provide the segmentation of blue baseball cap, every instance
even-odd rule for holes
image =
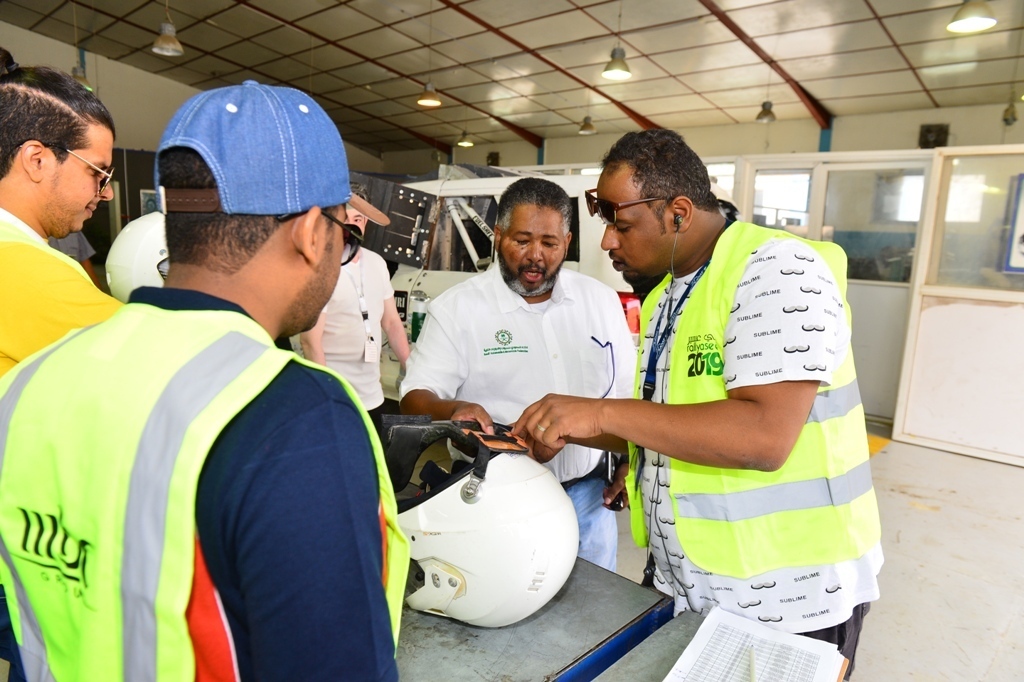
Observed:
[[[216,181],[219,206],[197,210],[216,210],[227,214],[282,215],[306,212],[314,206],[325,207],[345,204],[351,197],[348,166],[344,146],[337,128],[320,106],[306,94],[292,88],[262,85],[250,80],[240,85],[214,89],[193,96],[177,111],[164,132],[156,154],[173,147],[186,147],[198,153],[210,168]],[[155,169],[156,186],[160,187],[159,164]]]

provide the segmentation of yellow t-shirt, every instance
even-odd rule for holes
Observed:
[[[58,340],[70,331],[106,320],[121,306],[120,302],[98,290],[77,264],[42,242],[37,246],[10,224],[0,223],[0,377],[26,357]]]

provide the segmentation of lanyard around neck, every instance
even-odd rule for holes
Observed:
[[[696,272],[687,285],[682,295],[674,307],[672,306],[671,283],[667,292],[667,299],[664,304],[653,334],[643,387],[643,400],[652,400],[656,384],[656,368],[659,358],[666,348],[684,304],[710,264],[710,257]],[[662,321],[668,321],[662,331]],[[669,311],[667,316],[665,311]]]
[[[656,385],[656,366],[670,339],[677,323],[683,307],[690,294],[709,266],[711,261],[711,257],[696,271],[676,305],[672,308],[672,299],[671,292],[674,281],[669,285],[667,297],[656,325],[650,348],[647,368],[645,374],[642,395],[644,400],[652,400]],[[726,229],[735,221],[727,220],[722,230]],[[665,329],[661,330],[662,322],[668,317]]]
[[[366,334],[367,340],[373,340],[372,330],[370,325],[368,307],[364,293],[365,289],[365,280],[362,257],[357,262],[359,270],[359,284],[357,284],[355,279],[347,268],[342,268],[351,281],[354,288],[356,289],[360,311]]]

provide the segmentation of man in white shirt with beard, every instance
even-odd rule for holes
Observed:
[[[475,420],[490,432],[494,421],[507,424],[516,420],[527,405],[549,393],[564,393],[593,398],[622,398],[631,396],[636,352],[618,297],[611,288],[590,277],[562,268],[570,241],[571,199],[553,182],[539,178],[523,178],[509,186],[500,198],[495,236],[496,266],[450,289],[432,301],[402,385],[402,413],[431,415],[435,419]],[[604,506],[606,464],[601,451],[572,444],[546,465],[562,483],[576,510],[580,526],[579,557],[615,571],[617,531],[614,513]],[[625,465],[617,473],[618,478],[625,477]]]

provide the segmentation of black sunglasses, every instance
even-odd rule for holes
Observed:
[[[330,222],[333,223],[342,229],[344,241],[344,250],[342,256],[342,267],[353,260],[360,247],[361,237],[352,228],[353,226],[343,223],[335,217],[324,211],[320,214]]]
[[[590,216],[599,215],[602,221],[607,225],[614,225],[617,221],[617,210],[628,207],[654,201],[665,200],[660,198],[648,198],[615,203],[607,200],[596,197],[596,189],[592,189],[585,192],[586,203]]]

